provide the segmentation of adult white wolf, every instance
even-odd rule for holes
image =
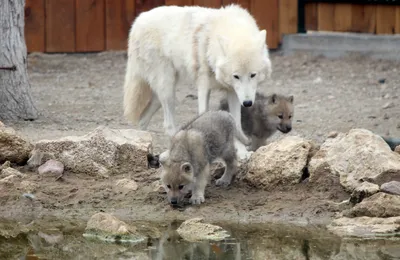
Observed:
[[[237,5],[230,5],[219,9],[207,8],[195,6],[186,7],[170,6],[161,6],[140,14],[135,20],[129,33],[128,56],[124,87],[124,116],[134,124],[139,123],[140,129],[145,130],[155,112],[162,106],[164,113],[164,127],[168,135],[173,135],[177,129],[175,119],[175,89],[178,81],[196,85],[198,89],[198,114],[208,111],[210,94],[211,89],[221,89],[226,91],[230,111],[236,121],[239,131],[242,131],[240,116],[241,105],[248,108],[254,103],[257,86],[271,76],[271,64],[266,43],[266,30],[259,30],[255,20],[246,10]]]

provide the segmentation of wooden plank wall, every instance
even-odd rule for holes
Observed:
[[[293,33],[297,31],[297,0],[26,0],[25,11],[25,36],[28,52],[92,52],[108,50],[126,50],[129,30],[132,22],[140,13],[162,5],[196,5],[217,8],[221,6],[236,3],[249,10],[255,17],[261,29],[267,29],[267,43],[270,49],[274,49],[278,47],[281,37],[280,29],[285,33]]]
[[[310,3],[306,5],[305,16],[305,22],[306,30],[324,31],[347,32],[383,34],[400,34],[400,6],[388,5],[370,5],[322,3]]]

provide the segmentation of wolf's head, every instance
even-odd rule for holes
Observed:
[[[160,158],[160,163],[162,167],[161,180],[165,190],[166,190],[169,203],[172,205],[176,205],[180,203],[188,193],[191,189],[192,184],[194,179],[193,166],[188,162],[176,162],[172,161],[167,155],[166,157]]]
[[[223,85],[234,89],[242,106],[247,107],[251,107],[254,103],[257,86],[267,78],[270,78],[272,69],[266,44],[266,31],[262,29],[257,36],[251,39],[247,38],[238,40],[229,39],[223,36],[218,36],[218,40],[220,48],[222,54],[217,61],[215,72],[216,74],[216,80]]]
[[[268,122],[272,125],[276,125],[277,130],[283,133],[289,133],[292,128],[292,119],[294,112],[294,108],[293,104],[294,98],[293,96],[286,96],[274,94],[268,97],[267,109],[264,110],[267,111]]]

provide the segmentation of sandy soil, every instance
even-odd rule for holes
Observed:
[[[338,202],[348,198],[336,180],[322,179],[315,184],[303,183],[290,187],[281,187],[268,191],[259,191],[241,182],[236,182],[227,190],[210,185],[206,191],[206,204],[199,207],[188,207],[182,210],[174,210],[168,206],[164,194],[154,191],[150,184],[157,179],[157,170],[151,169],[139,176],[115,176],[106,180],[74,175],[66,173],[63,179],[57,181],[53,178],[43,178],[22,168],[25,183],[19,179],[7,185],[2,185],[0,191],[0,209],[2,217],[20,218],[27,220],[48,214],[63,217],[89,218],[91,214],[101,210],[114,213],[124,219],[160,220],[201,216],[213,221],[254,222],[264,222],[269,220],[286,221],[301,223],[326,223],[339,209]],[[346,131],[352,128],[365,128],[385,136],[400,137],[400,84],[399,63],[355,57],[333,60],[300,54],[285,58],[278,53],[272,53],[272,62],[274,67],[273,80],[269,88],[261,91],[265,93],[276,92],[295,95],[295,115],[292,134],[322,142],[330,131]],[[122,87],[126,62],[125,51],[94,54],[54,55],[30,54],[28,63],[33,96],[40,113],[39,120],[29,122],[5,123],[14,128],[33,141],[56,138],[64,136],[86,134],[102,124],[114,128],[131,128],[122,115]],[[197,113],[197,100],[187,95],[198,95],[193,86],[178,90],[178,122],[183,123]],[[162,110],[152,120],[149,130],[154,135],[154,152],[158,153],[166,148],[167,140],[162,128]],[[115,180],[128,177],[140,183],[138,191],[123,192],[114,187]],[[34,199],[20,197],[30,184],[33,189]],[[216,94],[212,99],[212,108],[216,106],[218,99]],[[281,138],[283,134],[277,133],[270,141]]]

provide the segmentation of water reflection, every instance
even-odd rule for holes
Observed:
[[[212,260],[243,260],[284,259],[315,260],[320,259],[343,260],[348,259],[361,260],[381,260],[400,259],[400,240],[395,238],[382,240],[341,239],[319,228],[289,226],[273,224],[253,225],[234,225],[218,224],[230,232],[231,238],[216,242],[206,242],[190,243],[183,240],[175,230],[179,224],[175,222],[163,227],[161,239],[149,239],[143,243],[137,244],[121,244],[105,243],[93,240],[87,240],[82,235],[83,229],[72,229],[64,230],[60,227],[60,232],[56,232],[52,229],[37,231],[7,239],[0,236],[0,259],[24,259],[28,260],[51,259],[119,259],[152,260],[198,260],[203,259]]]

